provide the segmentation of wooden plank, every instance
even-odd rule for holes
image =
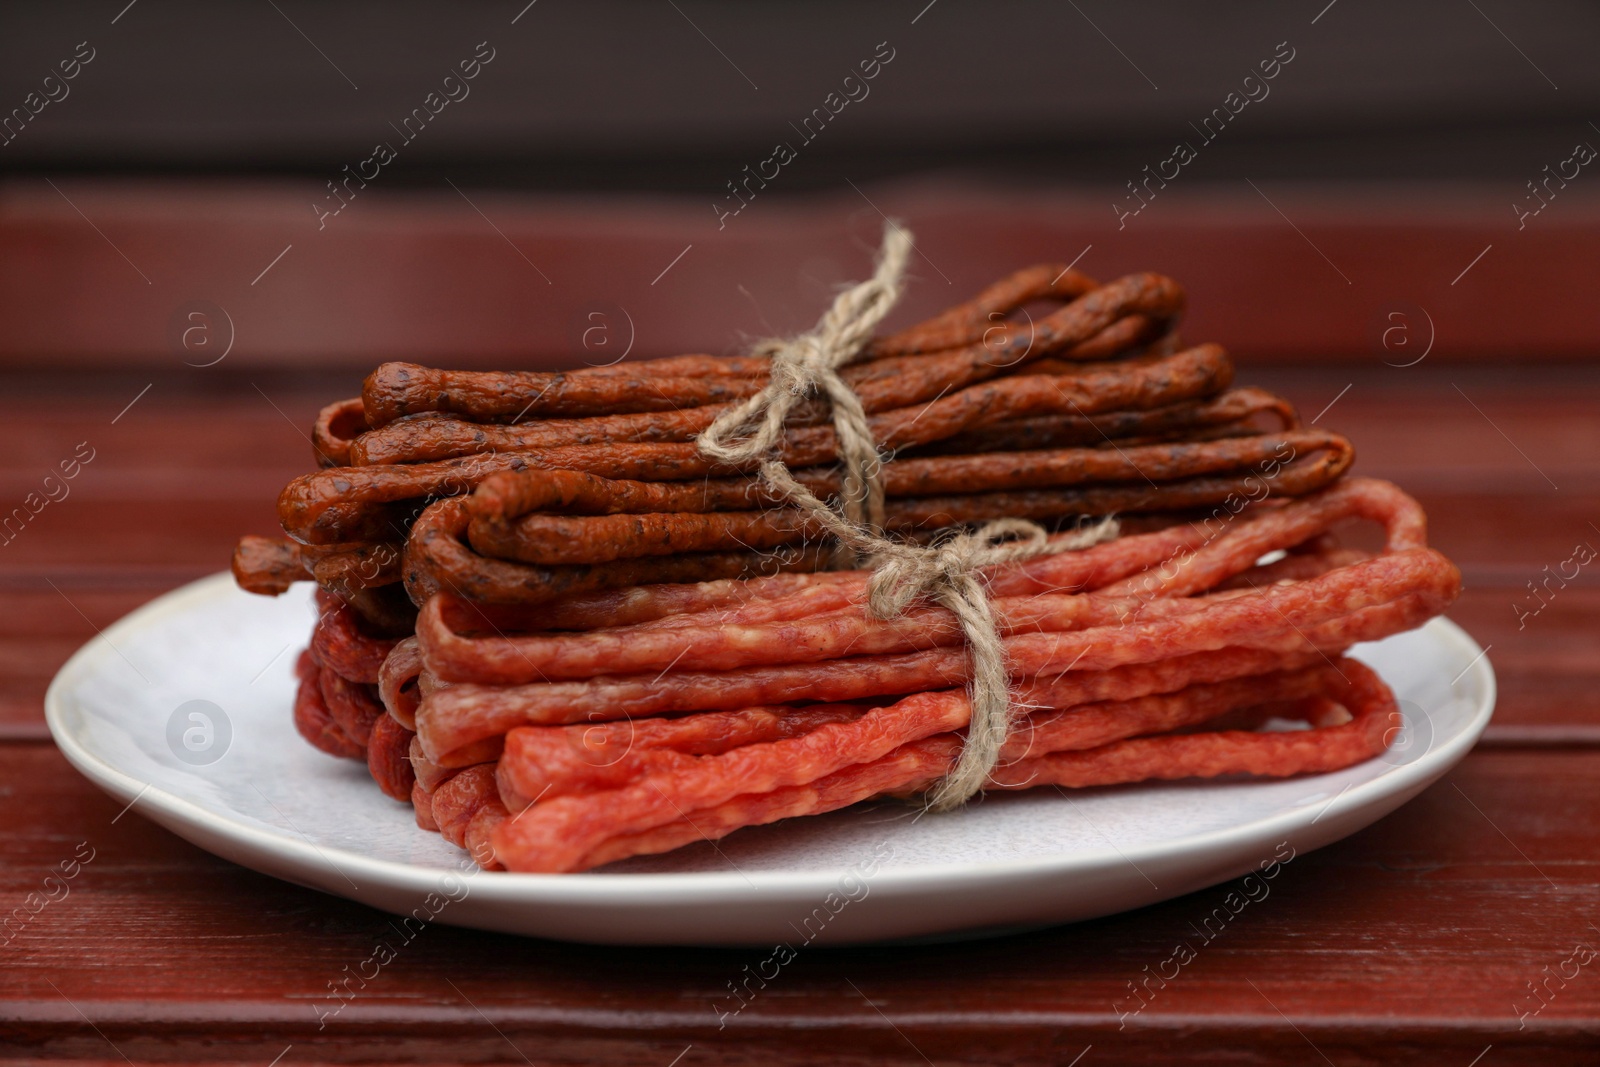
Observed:
[[[919,182],[848,187],[806,198],[767,198],[721,228],[710,202],[718,197],[644,200],[468,191],[473,202],[441,184],[427,192],[373,188],[320,231],[302,182],[145,182],[15,179],[0,197],[0,365],[161,366],[207,363],[233,338],[230,366],[364,367],[385,358],[516,367],[611,359],[630,340],[637,355],[728,350],[749,338],[811,326],[839,283],[864,276],[886,212],[913,228],[921,253],[896,323],[928,315],[1026,263],[1076,260],[1086,272],[1108,278],[1139,269],[1168,273],[1190,289],[1189,336],[1220,341],[1245,358],[1379,360],[1394,311],[1434,324],[1434,361],[1519,356],[1584,359],[1600,346],[1600,325],[1569,294],[1572,280],[1600,269],[1600,212],[1583,200],[1564,201],[1559,225],[1514,228],[1502,184],[1455,190],[1377,187],[1357,193],[1279,182],[1268,200],[1243,181],[1172,188],[1137,219],[1120,225],[1110,206],[1125,190],[1019,189]],[[211,347],[186,350],[178,342],[194,300],[214,304]],[[583,332],[599,322],[609,330],[607,347],[584,346]]]
[[[48,737],[43,716],[44,693],[55,673],[78,648],[98,638],[99,632],[156,594],[151,588],[111,590],[76,588],[68,585],[54,590],[47,585],[41,590],[7,590],[0,593],[0,739],[15,738],[41,740]]]
[[[1410,368],[1381,366],[1300,368],[1260,365],[1241,367],[1236,380],[1276,391],[1297,404],[1303,418],[1344,434],[1357,446],[1357,471],[1387,478],[1415,489],[1473,490],[1531,496],[1574,490],[1586,491],[1600,485],[1600,476],[1587,458],[1600,450],[1600,422],[1593,414],[1600,406],[1600,371],[1593,367],[1559,367],[1508,361],[1497,366],[1469,368],[1435,363],[1430,360]]]
[[[303,430],[322,401],[353,389],[357,382],[324,375],[305,383],[225,377],[206,380],[219,391],[207,396],[192,379],[168,375],[120,416],[149,379],[107,378],[80,387],[61,376],[25,381],[13,392],[7,423],[16,444],[0,462],[0,501],[14,506],[40,487],[42,476],[86,439],[96,451],[61,501],[50,504],[0,551],[4,680],[0,682],[0,729],[41,736],[40,703],[47,680],[74,649],[149,596],[225,567],[238,535],[275,531],[274,497],[285,482],[310,467]],[[1358,471],[1395,478],[1417,495],[1431,515],[1431,540],[1464,568],[1468,590],[1453,613],[1490,651],[1502,682],[1501,706],[1488,738],[1493,743],[1595,743],[1597,671],[1592,651],[1600,625],[1600,578],[1588,567],[1565,588],[1557,581],[1528,590],[1562,568],[1577,542],[1600,544],[1600,477],[1593,471],[1600,387],[1575,368],[1520,368],[1511,380],[1487,369],[1463,376],[1424,365],[1407,371],[1385,368],[1270,371],[1248,375],[1280,389],[1312,417],[1337,399],[1322,421],[1348,432],[1359,443]],[[1477,397],[1477,410],[1450,383]]]
[[[359,376],[320,376],[306,383],[223,375],[197,378],[170,374],[93,380],[85,384],[62,377],[21,380],[5,415],[16,446],[0,459],[0,508],[13,507],[86,442],[96,457],[69,486],[71,497],[49,507],[0,557],[0,568],[120,558],[132,563],[198,559],[185,536],[204,536],[212,557],[232,540],[225,511],[238,508],[234,532],[271,530],[271,504],[285,482],[311,468],[307,429],[320,405],[359,388]],[[1528,567],[1528,572],[1500,573],[1497,581],[1519,584],[1566,558],[1581,538],[1600,536],[1600,476],[1590,459],[1600,448],[1600,378],[1578,368],[1527,367],[1458,371],[1426,364],[1404,371],[1384,367],[1304,372],[1245,367],[1238,378],[1280,390],[1309,418],[1346,433],[1358,446],[1357,472],[1392,479],[1416,494],[1431,511],[1436,543],[1469,568]],[[68,525],[90,542],[70,545],[59,540]],[[133,538],[136,550],[118,554],[111,546],[121,537]],[[75,523],[66,514],[104,509]]]
[[[94,856],[69,883],[70,892],[14,931],[0,978],[0,1033],[7,1047],[35,1057],[109,1058],[109,1042],[134,1061],[228,1058],[266,1063],[293,1043],[297,1060],[488,1061],[666,1063],[692,1045],[682,1062],[853,1062],[1066,1063],[1092,1043],[1095,1064],[1320,1062],[1311,1046],[1336,1063],[1465,1064],[1491,1044],[1494,1064],[1566,1062],[1600,1042],[1600,988],[1587,967],[1559,984],[1551,978],[1579,943],[1598,946],[1595,827],[1600,824],[1600,753],[1474,754],[1444,782],[1369,830],[1288,863],[1266,897],[1201,930],[1229,893],[1225,885],[1128,914],[1072,926],[976,942],[824,951],[806,948],[737,1014],[723,1019],[733,983],[768,955],[760,951],[601,948],[535,941],[433,925],[405,943],[382,913],[271,880],[215,859],[128,813],[80,779],[51,747],[0,745],[0,781],[29,783],[0,795],[0,900],[15,908],[86,841]],[[318,1008],[332,1010],[327,986],[361,965],[386,938],[398,955],[320,1030]],[[1196,956],[1164,985],[1150,984],[1142,1010],[1130,989],[1183,941]],[[1519,1030],[1519,1012],[1538,1006],[1528,984],[1546,981],[1548,1003]]]

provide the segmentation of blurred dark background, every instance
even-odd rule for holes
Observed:
[[[0,356],[10,368],[205,363],[182,339],[197,307],[228,352],[226,367],[360,367],[390,356],[467,365],[572,365],[590,356],[581,338],[598,311],[644,354],[736,348],[754,335],[806,326],[836,285],[862,275],[885,214],[914,229],[923,256],[900,320],[932,312],[1020,264],[1050,258],[1107,278],[1136,268],[1169,272],[1191,288],[1193,334],[1223,341],[1245,361],[1381,359],[1393,312],[1427,324],[1433,359],[1587,359],[1600,328],[1583,280],[1594,273],[1600,184],[1572,155],[1600,138],[1600,10],[1590,4],[1452,0],[1411,3],[963,3],[958,0],[736,4],[698,0],[438,4],[276,0],[234,4],[115,0],[3,8],[0,27]],[[1141,211],[1128,183],[1146,180],[1183,140],[1197,152]],[[765,166],[780,141],[796,151],[772,179],[742,186],[743,211],[728,188]],[[381,141],[396,153],[383,165],[367,163]],[[446,83],[478,55],[475,78]],[[889,56],[866,81],[859,65]]]
[[[234,3],[109,0],[9,8],[0,42],[0,104],[15,105],[85,38],[98,53],[60,107],[51,107],[3,152],[13,173],[284,177],[319,188],[326,175],[361,156],[484,40],[497,54],[464,101],[407,149],[385,186],[433,189],[445,180],[536,190],[668,192],[705,199],[779,140],[885,40],[896,58],[783,179],[783,193],[826,192],[843,183],[929,176],[1089,185],[1110,199],[1144,164],[1155,160],[1286,40],[1296,57],[1186,181],[1506,181],[1502,202],[1592,129],[1600,96],[1600,9],[1591,4],[1434,0],[1392,6],[1321,0],[1295,3],[1065,3],[898,0],[892,3],[617,0],[440,4],[277,1]]]

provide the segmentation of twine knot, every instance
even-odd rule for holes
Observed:
[[[702,453],[730,465],[745,465],[771,456],[782,442],[786,420],[795,405],[814,393],[821,393],[829,403],[838,440],[838,457],[843,470],[840,510],[853,523],[881,529],[884,516],[884,495],[877,473],[881,463],[860,398],[838,372],[860,355],[876,328],[900,297],[905,267],[912,247],[910,235],[889,223],[872,278],[841,293],[812,330],[791,339],[771,339],[758,343],[753,353],[770,357],[769,381],[762,390],[724,413],[699,435],[697,442]]]
[[[845,551],[872,567],[866,607],[876,618],[896,618],[918,599],[927,599],[951,611],[961,629],[971,661],[971,717],[958,763],[933,791],[928,804],[934,811],[955,808],[983,789],[1013,723],[1005,649],[982,575],[983,567],[1082,548],[1117,536],[1117,524],[1112,518],[1052,539],[1040,525],[1024,519],[999,519],[925,547],[884,537],[884,493],[880,478],[881,462],[863,404],[838,371],[858,358],[879,323],[897,301],[912,243],[905,229],[888,222],[873,277],[841,293],[811,331],[791,339],[762,341],[752,350],[771,359],[769,381],[761,391],[723,414],[698,439],[699,451],[725,464],[745,466],[755,463],[769,486],[823,529]],[[795,404],[818,393],[830,404],[843,474],[838,511],[800,484],[779,457],[786,420]]]
[[[999,519],[987,523],[972,532],[952,536],[926,548],[895,543],[877,564],[868,586],[868,607],[878,618],[892,618],[902,613],[917,598],[971,579],[974,570],[1017,559],[1029,558],[1047,552],[1050,540],[1041,526],[1023,519]]]

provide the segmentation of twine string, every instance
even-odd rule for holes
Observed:
[[[858,357],[899,296],[912,243],[908,232],[888,222],[873,277],[841,293],[812,330],[793,338],[761,341],[753,351],[772,360],[770,378],[763,390],[726,412],[698,437],[699,450],[715,460],[739,467],[757,464],[761,477],[776,492],[827,532],[843,550],[871,568],[866,608],[876,618],[900,616],[914,601],[925,598],[948,609],[957,619],[971,661],[970,722],[959,760],[928,796],[931,810],[957,808],[983,789],[1012,726],[1013,712],[1005,650],[982,570],[995,565],[1085,548],[1118,535],[1113,518],[1053,538],[1035,522],[1012,518],[995,520],[924,547],[885,537],[881,460],[861,400],[839,372]],[[787,417],[795,405],[813,394],[826,398],[837,437],[842,486],[837,510],[800,484],[779,456]]]

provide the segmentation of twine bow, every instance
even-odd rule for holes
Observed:
[[[1110,519],[1052,539],[1040,525],[1023,519],[999,519],[925,547],[890,539],[883,535],[884,505],[880,457],[860,398],[838,372],[859,356],[876,328],[898,299],[912,243],[906,230],[888,222],[873,277],[840,294],[812,331],[791,339],[762,341],[753,351],[771,358],[770,381],[761,391],[725,413],[697,438],[701,453],[736,467],[754,464],[770,487],[829,533],[841,547],[872,567],[866,607],[877,618],[897,617],[919,598],[928,598],[955,614],[971,659],[971,714],[966,740],[956,765],[934,790],[928,804],[934,811],[955,808],[983,789],[1013,723],[1005,650],[980,570],[993,565],[1083,548],[1117,536],[1117,523]],[[786,419],[794,405],[814,393],[824,395],[830,405],[843,475],[838,512],[801,485],[778,456]]]

